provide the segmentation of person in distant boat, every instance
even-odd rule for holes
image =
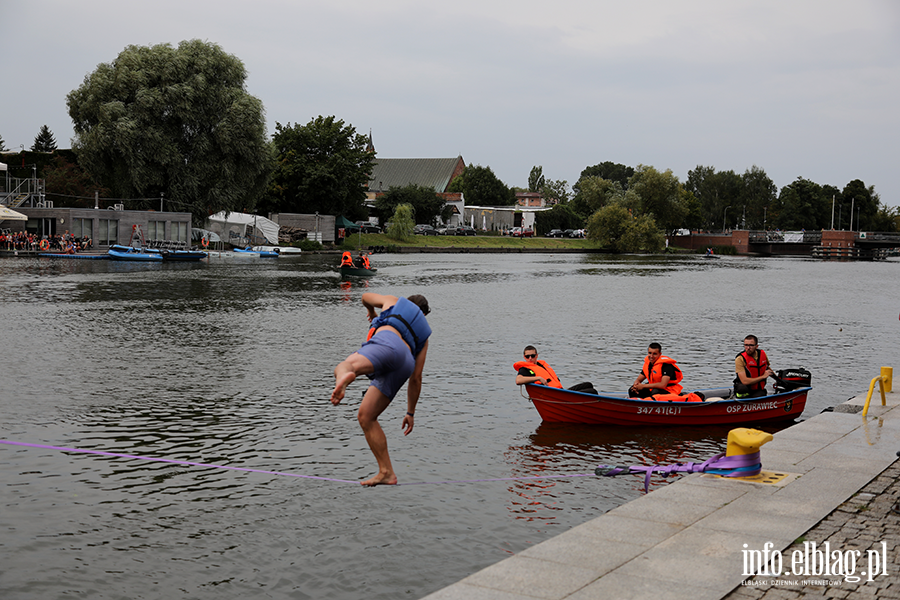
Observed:
[[[338,405],[344,397],[347,387],[360,375],[366,375],[371,381],[359,408],[357,417],[368,444],[377,461],[379,472],[361,484],[368,486],[397,484],[397,478],[390,461],[386,437],[377,419],[389,405],[399,390],[408,380],[407,397],[407,409],[401,425],[406,436],[413,430],[414,416],[422,385],[422,375],[430,338],[432,331],[426,319],[430,311],[427,299],[419,294],[404,298],[365,292],[361,298],[371,324],[367,340],[359,350],[337,365],[334,371],[336,383],[330,399],[333,405]],[[375,312],[376,307],[381,309],[380,315]]]
[[[370,262],[368,257],[368,253],[360,251],[357,258],[357,267],[367,269],[371,269]]]
[[[649,345],[642,370],[629,390],[629,397],[647,398],[659,394],[680,394],[683,388],[679,383],[683,378],[683,374],[674,360],[662,354],[662,349],[659,343],[654,342]]]
[[[342,253],[342,257],[340,266],[342,267],[346,266],[350,267],[354,267],[353,259],[351,252],[347,251]]]
[[[706,252],[706,256],[711,256],[714,254],[713,249],[714,248],[708,247]]]
[[[560,388],[564,387],[555,372],[546,361],[538,360],[538,352],[534,346],[529,345],[524,348],[523,356],[525,360],[514,363],[513,368],[517,370],[516,385],[522,385],[531,383]],[[590,382],[583,382],[569,388],[570,390],[598,394]]]
[[[767,392],[765,388],[767,379],[776,376],[771,368],[765,351],[758,347],[758,338],[754,335],[747,335],[743,341],[744,350],[735,357],[735,370],[736,376],[734,382],[735,396],[739,398],[750,398],[766,396]]]

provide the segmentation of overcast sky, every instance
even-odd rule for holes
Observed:
[[[30,147],[42,124],[50,127],[60,148],[70,148],[73,132],[64,97],[101,63],[112,62],[127,45],[177,44],[190,38],[213,42],[243,61],[248,71],[247,90],[263,102],[270,134],[277,123],[306,123],[319,115],[334,115],[367,135],[371,128],[379,157],[463,157],[467,164],[489,166],[507,185],[525,187],[531,167],[542,164],[545,177],[575,183],[583,168],[605,161],[670,169],[682,182],[698,164],[742,173],[757,164],[780,188],[801,177],[842,188],[854,178],[874,186],[886,206],[900,205],[897,144],[900,139],[900,3],[892,0],[698,1],[503,0],[406,1],[198,0],[127,2],[120,0],[0,0],[0,41],[5,49],[0,88],[0,133],[7,148]]]

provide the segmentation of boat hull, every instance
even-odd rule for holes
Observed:
[[[340,270],[342,276],[371,276],[377,274],[377,269],[369,269],[352,267],[342,266],[341,265]]]
[[[279,256],[278,252],[270,251],[257,251],[239,248],[235,248],[234,251],[235,255],[251,257],[271,258],[275,258]]]
[[[163,255],[157,250],[145,251],[130,247],[116,245],[109,248],[108,253],[109,258],[114,260],[152,262],[159,262],[163,260]]]
[[[181,262],[186,261],[198,261],[208,258],[206,251],[180,250],[160,250],[164,261],[177,261]]]
[[[647,425],[734,425],[792,420],[800,416],[805,407],[809,387],[752,399],[740,400],[734,399],[703,402],[663,402],[585,393],[539,385],[525,384],[525,392],[545,422],[555,422],[589,424]]]

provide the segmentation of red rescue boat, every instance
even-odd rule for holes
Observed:
[[[531,400],[545,422],[557,422],[589,424],[650,425],[735,425],[792,420],[800,416],[804,409],[810,387],[804,387],[757,398],[742,399],[732,398],[731,388],[700,390],[707,399],[702,402],[654,401],[607,394],[593,394],[526,383],[523,394]]]

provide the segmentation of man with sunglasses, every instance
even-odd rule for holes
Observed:
[[[556,374],[546,361],[538,360],[538,352],[534,346],[530,345],[524,349],[523,355],[525,360],[514,363],[513,367],[517,370],[516,385],[539,384],[559,388],[564,388]],[[595,394],[598,394],[590,382],[583,382],[569,388],[569,390]]]
[[[736,377],[734,381],[735,394],[736,398],[752,398],[766,396],[767,392],[765,388],[768,377],[774,377],[774,372],[771,368],[766,353],[758,347],[758,338],[754,335],[747,335],[743,341],[744,350],[735,357],[735,367]]]

